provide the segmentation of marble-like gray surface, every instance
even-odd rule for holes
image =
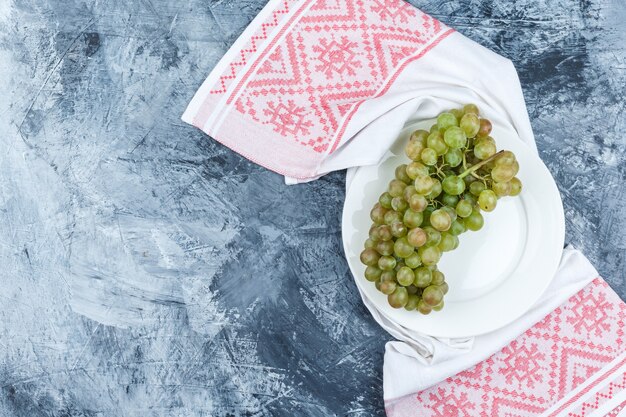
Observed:
[[[179,121],[180,113],[211,68],[265,3],[261,0],[0,0],[0,416],[334,416],[382,416],[382,354],[387,335],[373,322],[362,305],[342,255],[339,220],[344,193],[344,173],[335,173],[307,185],[285,186],[281,177],[253,164]],[[568,242],[582,249],[619,295],[626,297],[626,187],[626,7],[622,0],[464,0],[411,2],[480,43],[512,59],[519,71],[540,153],[554,175],[564,198]]]

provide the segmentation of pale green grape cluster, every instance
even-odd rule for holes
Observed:
[[[516,176],[520,167],[511,151],[497,151],[495,141],[490,135],[493,126],[489,120],[480,117],[477,105],[469,104],[460,109],[455,109],[440,114],[430,131],[418,130],[412,134],[404,151],[411,161],[396,168],[395,176],[370,213],[373,222],[360,259],[366,265],[365,278],[375,284],[377,289],[387,296],[391,307],[418,311],[423,314],[441,310],[444,305],[444,296],[449,291],[444,274],[436,267],[443,253],[458,248],[461,233],[480,230],[484,221],[482,211],[489,212],[495,209],[499,198],[506,196],[518,196],[523,186]]]

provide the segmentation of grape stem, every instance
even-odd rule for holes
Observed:
[[[462,173],[457,177],[461,178],[461,179],[470,174],[476,171],[483,166],[496,158],[505,151],[501,150],[490,157],[468,168]]]
[[[479,175],[475,172],[471,172],[471,175],[475,178],[483,181],[483,183],[486,179],[483,177]]]

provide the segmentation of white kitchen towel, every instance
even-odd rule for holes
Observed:
[[[453,344],[448,340],[440,340],[398,328],[398,325],[383,319],[369,300],[363,296],[364,302],[379,324],[393,335],[399,341],[391,341],[386,344],[383,373],[384,399],[388,401],[421,391],[486,359],[538,322],[598,276],[597,271],[581,253],[569,246],[564,252],[559,268],[552,282],[546,291],[530,310],[521,317],[505,327],[487,334],[475,337],[472,341],[464,340]],[[461,348],[455,349],[460,342]]]
[[[288,183],[306,182],[335,170],[377,163],[391,144],[406,121],[418,117],[432,117],[441,110],[471,102],[477,103],[486,116],[514,129],[532,146],[532,134],[516,72],[510,61],[477,44],[402,0],[270,0],[209,75],[189,104],[181,118],[252,161],[284,175]]]
[[[482,417],[486,416],[589,417],[617,417],[626,405],[626,305],[601,277],[597,277],[553,310],[544,315],[546,309],[554,307],[565,292],[556,287],[558,300],[544,299],[545,305],[537,303],[535,315],[542,318],[499,350],[472,366],[459,372],[428,388],[393,399],[385,399],[385,410],[388,417],[440,417],[447,416]],[[569,274],[584,276],[587,269],[589,274],[593,271],[581,255],[578,260],[565,260],[556,280]],[[495,332],[493,338],[506,338],[511,335]],[[566,287],[575,283],[573,279],[567,279]],[[409,369],[414,372],[422,369]]]
[[[270,0],[209,75],[189,104],[182,118],[250,160],[285,176],[287,183],[307,182],[333,171],[348,168],[348,183],[356,167],[378,163],[407,122],[434,117],[443,110],[469,103],[477,103],[483,115],[517,136],[536,152],[536,148],[517,73],[511,62],[474,42],[401,0]],[[527,328],[593,277],[593,269],[580,254],[567,250],[557,277],[546,294],[549,299],[509,326],[490,335],[460,340],[441,340],[408,331],[388,321],[364,300],[379,323],[400,341],[388,343],[385,359],[385,399],[391,398],[426,387],[478,361]]]

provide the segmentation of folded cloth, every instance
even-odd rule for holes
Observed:
[[[433,116],[443,109],[471,102],[477,103],[485,115],[510,126],[533,146],[530,125],[516,72],[511,62],[473,42],[438,21],[401,0],[271,0],[253,21],[213,70],[192,99],[182,118],[250,160],[286,176],[287,183],[308,181],[335,170],[377,163],[393,142],[407,120]]]
[[[561,300],[562,292],[554,294],[555,284],[525,317],[543,318],[497,352],[467,370],[457,373],[438,384],[420,392],[385,401],[387,417],[476,416],[591,416],[595,417],[623,415],[626,404],[626,344],[624,340],[626,305],[599,276],[547,315],[544,311],[558,303],[549,296],[554,295]],[[577,251],[568,251],[554,282],[577,287],[594,269]],[[420,371],[409,361],[403,376]],[[492,343],[500,336],[508,338],[507,330],[490,335]],[[398,369],[400,363],[393,363],[395,370],[394,381],[400,384]]]
[[[511,62],[466,38],[438,21],[401,0],[270,0],[210,74],[193,98],[182,118],[247,158],[284,176],[287,183],[311,181],[331,171],[348,168],[347,185],[354,173],[354,167],[377,163],[394,142],[405,123],[433,117],[443,110],[471,102],[477,104],[485,116],[516,135],[536,152],[536,147],[517,74]],[[398,340],[387,344],[384,369],[384,393],[390,415],[410,415],[425,397],[413,394],[480,362],[476,367],[489,362],[488,357],[510,342],[503,352],[517,342],[517,337],[551,311],[583,287],[597,275],[582,255],[569,248],[565,253],[558,275],[540,302],[523,317],[504,329],[474,339],[444,340],[409,331],[386,319],[363,297],[374,318]],[[598,367],[582,363],[574,374],[574,386],[582,381]],[[500,387],[484,386],[487,398],[495,392],[509,395]],[[539,385],[538,381],[512,371],[508,379],[530,378],[526,383]],[[572,390],[560,388],[561,380],[551,379],[558,387],[551,399]],[[615,354],[622,342],[599,346]],[[440,416],[455,415],[449,408],[429,414]],[[559,338],[558,328],[544,335],[548,338]],[[477,391],[458,394],[461,399],[477,395]],[[423,391],[436,396],[432,389],[448,389],[443,385]],[[483,410],[482,401],[476,401],[475,410]],[[516,362],[507,369],[525,368]],[[556,372],[559,366],[543,364]],[[519,397],[526,398],[520,384]],[[460,382],[465,387],[471,382]]]
[[[570,297],[598,276],[596,271],[581,253],[570,247],[565,250],[560,267],[552,283],[536,304],[520,318],[506,327],[487,334],[468,339],[456,340],[443,340],[426,336],[403,328],[387,319],[379,313],[369,299],[363,297],[364,302],[376,320],[398,340],[387,343],[384,364],[384,399],[388,401],[425,389],[442,380],[474,365],[496,352],[555,309]]]

